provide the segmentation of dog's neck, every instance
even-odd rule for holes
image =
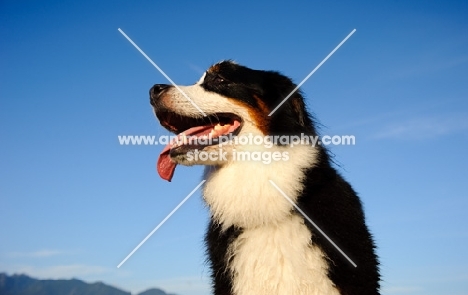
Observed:
[[[309,145],[299,145],[292,147],[283,147],[275,146],[267,151],[273,152],[287,153],[288,160],[273,161],[269,164],[265,164],[260,161],[232,161],[222,166],[207,166],[205,170],[205,177],[207,181],[204,187],[204,198],[211,211],[212,217],[215,221],[222,225],[224,229],[234,226],[242,228],[253,228],[265,225],[277,224],[289,216],[293,207],[290,203],[269,181],[273,181],[291,200],[295,201],[303,188],[304,169],[314,166],[317,159],[317,149]]]

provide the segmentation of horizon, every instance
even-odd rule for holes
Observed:
[[[38,279],[34,277],[32,277],[26,274],[12,274],[10,275],[6,273],[0,271],[0,275],[4,274],[5,275],[10,278],[15,277],[26,277],[30,279],[42,281],[79,281],[89,285],[96,284],[103,284],[109,287],[115,288],[122,291],[127,292],[127,290],[116,287],[103,281],[94,281],[92,282],[84,280],[78,278],[62,279]],[[151,287],[149,288],[137,293],[135,293],[128,291],[129,293],[134,294],[138,294],[146,292],[152,290],[157,290],[162,291],[166,293],[166,290],[161,289],[157,287]],[[174,294],[172,293],[168,293],[169,294]],[[178,295],[180,294],[176,294],[174,295]]]

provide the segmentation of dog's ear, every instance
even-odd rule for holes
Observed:
[[[269,71],[263,87],[266,91],[265,95],[271,109],[272,110],[278,106],[286,97],[290,97],[273,113],[271,124],[273,131],[282,134],[287,134],[297,132],[299,131],[307,133],[314,132],[313,125],[306,108],[302,94],[300,90],[296,90],[291,96],[290,94],[296,87],[292,80],[285,76],[277,72]]]

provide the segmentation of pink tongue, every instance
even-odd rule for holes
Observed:
[[[173,162],[170,157],[170,151],[173,146],[176,142],[176,140],[172,140],[169,144],[165,146],[160,155],[157,162],[157,171],[161,178],[170,182],[173,176],[177,163]],[[187,137],[196,135],[200,136],[209,133],[213,127],[213,125],[207,125],[203,126],[199,126],[193,127],[183,132]],[[177,136],[178,138],[182,133]]]

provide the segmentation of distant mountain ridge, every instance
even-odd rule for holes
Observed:
[[[0,273],[0,294],[3,295],[133,295],[130,293],[105,284],[101,282],[93,283],[87,283],[77,279],[63,280],[43,280],[35,279],[23,274],[9,276],[4,273]],[[153,288],[135,295],[173,295],[156,288]]]

